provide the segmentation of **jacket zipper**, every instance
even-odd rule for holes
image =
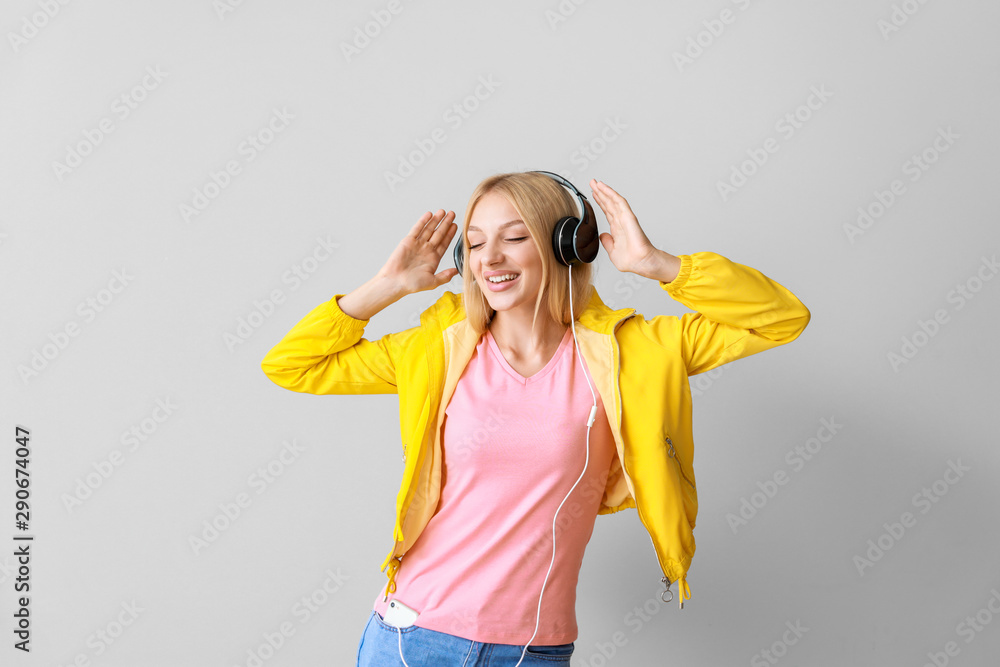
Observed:
[[[616,355],[616,365],[614,371],[614,377],[617,378],[620,371],[620,346],[617,344],[616,335],[617,328],[626,320],[634,316],[634,310],[633,312],[617,321],[613,329],[612,337]],[[669,445],[668,456],[674,460],[682,477],[693,487],[693,485],[683,472],[669,436],[667,436],[666,441]],[[617,408],[618,418],[618,426],[619,434],[621,431],[621,405],[622,401],[620,391],[620,383],[616,380],[615,385],[618,392],[618,404]],[[671,592],[671,599],[663,601],[668,602],[673,599],[673,593],[669,590],[671,583],[665,575],[661,580],[666,586],[664,593]],[[647,529],[647,536],[649,537],[654,550],[654,553],[659,561],[659,556],[652,538]],[[396,570],[401,563],[403,555],[393,556],[393,560],[397,560]],[[407,444],[403,444],[403,449],[402,460],[405,466]],[[622,464],[624,473],[631,479],[631,475],[628,473],[623,460]],[[644,526],[646,525],[641,515],[638,504],[636,504],[637,511]],[[683,609],[683,596],[680,603],[680,608]],[[387,584],[386,600],[389,592]]]
[[[687,482],[694,489],[694,485],[685,473],[674,448],[671,438],[667,435],[665,437],[665,441],[668,445],[668,457],[674,460],[679,473],[685,482]]]
[[[387,567],[391,567],[398,571],[399,565],[400,567],[403,555],[394,556],[391,556],[390,561],[386,566]],[[386,591],[383,601],[384,603],[387,599],[389,594],[395,592],[394,572],[386,586]],[[406,451],[409,443],[404,443],[403,446],[402,460],[404,468],[403,474],[405,475]],[[394,541],[392,552],[394,553],[397,545]],[[382,570],[384,573],[386,567],[383,567]],[[395,560],[395,564],[391,563]]]
[[[621,433],[621,426],[622,420],[621,416],[622,406],[619,377],[620,371],[620,347],[617,342],[616,332],[620,325],[626,320],[634,315],[634,312],[621,319],[613,326],[612,341],[616,356],[616,361],[613,375],[617,392],[617,424],[618,432]],[[651,542],[657,561],[659,561],[659,554],[653,541],[652,537],[647,528],[647,535]],[[639,503],[636,503],[637,513],[643,526],[646,527],[646,523],[643,519]],[[622,463],[623,471],[631,481],[632,478],[627,469],[623,459]],[[669,583],[666,576],[661,578],[661,583],[667,584],[665,593],[669,591]]]
[[[612,334],[612,341],[616,355],[616,365],[614,369],[615,384],[618,394],[618,404],[617,408],[618,416],[618,430],[621,434],[621,405],[622,401],[618,379],[620,371],[620,347],[617,342],[616,332],[621,323],[633,316],[635,312],[633,308],[632,313],[616,322]],[[665,602],[669,602],[673,600],[673,593],[670,589],[671,583],[665,575],[660,580],[666,587],[661,595],[661,599]],[[640,520],[646,530],[658,562],[659,562],[659,554],[654,543],[645,521],[642,517],[642,513],[638,501],[636,507]],[[624,472],[629,479],[633,479],[625,466],[625,462],[621,461]],[[684,594],[682,589],[680,599],[680,609],[683,609]],[[669,599],[664,598],[664,595],[669,592],[671,596]],[[673,451],[672,443],[670,443],[670,450]]]

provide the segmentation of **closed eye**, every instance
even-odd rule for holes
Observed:
[[[515,242],[519,242],[527,239],[530,237],[518,237],[520,238],[506,239],[508,241]],[[474,249],[482,245],[484,245],[480,243],[480,244],[473,245],[469,247],[470,250]]]

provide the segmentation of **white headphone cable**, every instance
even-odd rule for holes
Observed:
[[[399,654],[404,667],[408,667],[408,665],[403,657],[402,653],[401,642],[401,631],[399,627],[396,627],[398,635]]]
[[[527,649],[537,633],[540,616],[542,598],[547,580],[553,566],[555,557],[556,525],[556,518],[563,505],[584,475],[589,464],[589,439],[590,429],[595,420],[597,409],[596,397],[580,352],[575,330],[572,302],[572,265],[569,265],[569,284],[571,319],[571,325],[578,358],[585,377],[591,390],[594,401],[587,423],[587,440],[585,466],[580,475],[556,510],[553,519],[553,549],[549,567],[541,589],[536,615],[536,623],[534,632],[522,651],[521,657],[515,667],[519,667],[525,656]]]
[[[541,589],[536,615],[536,623],[534,632],[522,651],[521,657],[515,667],[519,667],[525,656],[527,649],[537,633],[540,617],[541,603],[548,577],[551,572],[555,557],[556,531],[556,522],[558,514],[564,504],[583,477],[589,464],[589,434],[596,417],[597,407],[596,395],[590,381],[586,368],[583,363],[575,330],[575,318],[572,305],[572,265],[569,265],[569,283],[571,318],[571,326],[578,359],[583,370],[593,397],[594,401],[587,423],[587,440],[585,464],[583,470],[578,478],[562,501],[554,514],[552,526],[553,545],[552,558]],[[397,627],[399,654],[404,667],[409,667],[402,655],[401,640],[401,630]]]

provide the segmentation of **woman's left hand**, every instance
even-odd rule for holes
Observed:
[[[632,272],[645,277],[651,277],[661,265],[659,251],[654,247],[644,233],[626,199],[605,183],[592,178],[590,182],[594,199],[603,211],[609,223],[611,233],[600,233],[600,240],[615,267],[622,272]]]

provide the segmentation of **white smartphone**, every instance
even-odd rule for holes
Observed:
[[[418,612],[397,600],[394,599],[389,601],[386,611],[383,617],[385,622],[395,627],[402,628],[409,627],[413,625],[418,616]]]

